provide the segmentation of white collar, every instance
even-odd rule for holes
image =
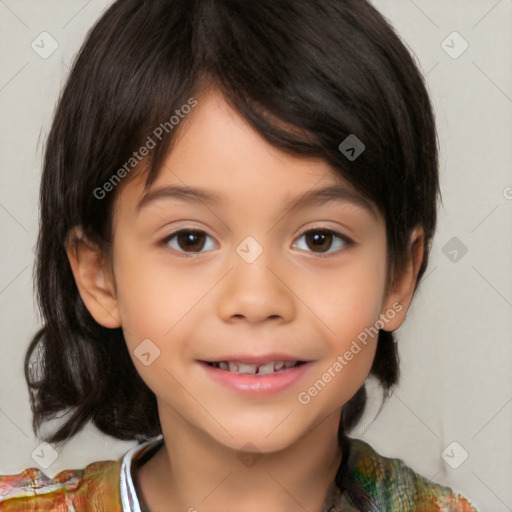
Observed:
[[[123,512],[142,512],[135,488],[132,478],[132,463],[153,447],[162,443],[163,437],[164,436],[160,435],[132,448],[123,456],[120,472],[120,495]]]

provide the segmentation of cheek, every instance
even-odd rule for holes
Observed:
[[[374,326],[379,317],[382,303],[381,296],[381,288],[376,281],[361,282],[364,280],[354,278],[350,282],[346,282],[344,287],[338,292],[336,301],[331,303],[330,317],[333,325],[334,337],[339,350],[343,350],[348,345],[369,327]]]
[[[322,331],[325,342],[322,361],[309,383],[311,387],[305,390],[304,401],[311,399],[313,407],[325,405],[332,408],[344,405],[364,383],[371,369],[377,345],[378,330],[375,326],[381,312],[385,282],[385,262],[374,256],[382,253],[375,247],[375,251],[361,252],[348,263],[317,277],[314,284],[310,282],[309,289],[304,288],[302,292],[304,297],[308,297],[308,304],[321,320]]]
[[[157,259],[148,258],[148,254],[137,251],[136,244],[125,244],[134,247],[134,251],[126,251],[121,243],[117,246],[118,256],[114,261],[117,286],[117,299],[122,321],[123,334],[132,360],[140,376],[154,393],[159,396],[167,393],[179,395],[181,389],[170,376],[175,373],[175,365],[183,352],[188,350],[185,336],[180,336],[180,332],[187,323],[190,314],[198,300],[204,293],[203,287],[199,286],[195,277],[183,272],[172,272]]]
[[[301,292],[303,297],[307,297],[307,303],[310,308],[323,323],[326,337],[335,348],[341,350],[367,328],[373,326],[379,318],[382,310],[385,281],[385,268],[382,262],[369,254],[360,253],[346,264],[340,265],[338,269],[331,269],[324,273],[318,273],[313,280],[305,282]]]
[[[186,302],[186,296],[174,293],[175,287],[179,286],[178,282],[169,282],[167,274],[138,249],[137,244],[124,239],[120,236],[114,247],[114,270],[116,281],[117,302],[120,311],[125,338],[129,347],[133,348],[147,337],[159,345],[166,332],[173,327],[180,299]]]
[[[149,338],[164,352],[172,342],[174,352],[179,349],[180,340],[186,349],[184,336],[177,336],[190,322],[201,308],[204,298],[217,282],[219,273],[199,266],[185,270],[178,265],[171,266],[163,251],[150,253],[138,248],[134,240],[133,244],[120,242],[116,248],[118,256],[115,260],[115,273],[117,285],[117,298],[127,345],[133,350],[143,339]],[[127,247],[133,248],[130,252]]]
[[[371,278],[361,288],[362,280],[353,279],[353,282],[346,281],[344,286],[333,292],[331,299],[324,304],[323,317],[327,328],[323,330],[325,343],[323,356],[315,371],[298,397],[299,403],[311,408],[310,410],[333,410],[343,406],[351,399],[364,383],[370,372],[375,355],[379,330],[374,327],[380,313],[379,289]]]

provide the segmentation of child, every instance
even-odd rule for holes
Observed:
[[[403,323],[419,279],[423,275],[435,226],[438,191],[437,147],[433,113],[423,80],[410,55],[383,17],[364,0],[153,0],[117,0],[100,19],[81,50],[62,95],[47,143],[41,189],[41,229],[38,243],[37,288],[44,324],[27,351],[26,366],[36,433],[45,422],[67,412],[47,442],[67,441],[90,420],[107,435],[143,442],[118,461],[97,462],[81,470],[63,471],[51,479],[32,467],[17,475],[1,477],[0,509],[7,511],[280,511],[475,511],[467,499],[418,475],[399,460],[381,457],[366,443],[346,436],[362,416],[366,402],[365,381],[370,374],[379,380],[387,396],[398,380],[398,355],[392,332]]]

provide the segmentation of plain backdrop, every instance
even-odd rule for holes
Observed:
[[[465,494],[481,511],[512,511],[512,375],[512,88],[512,0],[374,0],[374,5],[389,19],[415,56],[426,77],[435,107],[441,150],[441,181],[443,201],[429,266],[405,325],[398,331],[402,373],[401,384],[375,421],[381,394],[370,384],[370,401],[363,421],[351,435],[366,440],[383,455],[401,458],[416,471]],[[0,244],[1,357],[0,362],[0,473],[15,473],[37,465],[31,455],[41,448],[31,429],[31,418],[22,362],[28,342],[39,326],[32,286],[33,251],[38,229],[38,191],[41,169],[41,149],[50,126],[52,113],[72,60],[90,27],[111,1],[105,0],[0,0],[0,36],[2,63],[0,70],[1,141]],[[80,468],[93,461],[117,458],[134,444],[116,441],[90,427],[56,452],[57,458],[45,471],[50,476],[65,468]]]

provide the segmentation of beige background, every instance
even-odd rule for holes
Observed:
[[[379,401],[375,388],[366,416],[353,436],[368,440],[382,455],[399,457],[423,475],[461,491],[483,511],[512,511],[512,375],[512,221],[512,0],[377,0],[373,2],[391,21],[416,56],[427,78],[437,113],[441,152],[441,176],[444,201],[430,265],[405,326],[398,333],[403,376],[401,384],[378,418],[372,423]],[[1,141],[0,248],[1,357],[0,362],[0,473],[14,473],[36,465],[30,454],[41,449],[31,430],[31,417],[22,366],[25,349],[38,324],[32,292],[33,247],[37,236],[37,205],[42,143],[45,139],[58,93],[67,75],[69,64],[88,30],[110,1],[106,0],[0,0],[0,36],[2,63],[0,70]],[[91,461],[119,457],[131,444],[113,440],[89,429],[68,444],[46,471],[49,476],[64,468],[80,468]],[[44,59],[30,45],[46,37],[43,51],[50,52],[52,41],[41,32],[48,32],[59,47]],[[470,46],[458,57],[466,42]],[[461,244],[468,248],[462,257]]]

